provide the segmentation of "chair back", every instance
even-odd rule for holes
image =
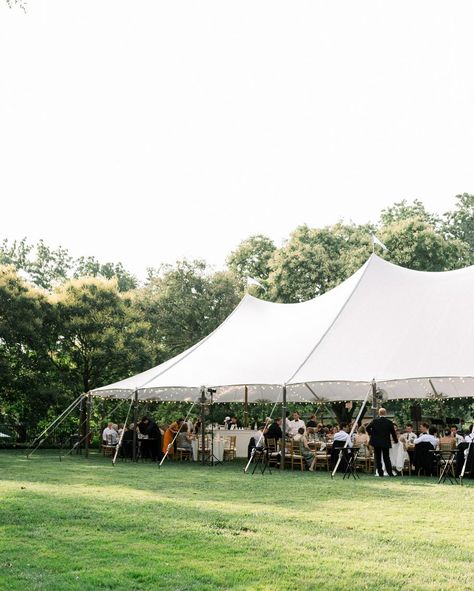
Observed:
[[[277,450],[277,443],[275,438],[268,438],[266,441],[266,445],[268,450],[270,453],[278,451]]]

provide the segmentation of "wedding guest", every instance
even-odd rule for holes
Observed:
[[[190,452],[191,458],[193,459],[192,437],[189,432],[187,423],[185,422],[182,426],[177,436],[176,440],[177,448],[180,448]]]
[[[282,427],[281,429],[282,422],[282,418],[280,417],[276,419],[275,419],[271,425],[269,426],[266,434],[266,438],[269,439],[274,439],[277,441],[281,439],[282,439]]]
[[[290,436],[294,436],[299,432],[297,431],[301,428],[305,429],[305,422],[301,419],[299,413],[294,411],[293,415],[293,419],[289,421],[289,434]]]
[[[464,441],[464,437],[458,433],[457,427],[455,425],[451,425],[450,428],[451,437],[455,439],[455,446]]]
[[[164,455],[169,447],[168,455],[173,456],[175,450],[176,444],[176,440],[174,445],[171,445],[176,435],[180,430],[184,420],[183,418],[179,418],[174,422],[170,424],[165,432],[165,437],[164,435],[162,450]]]
[[[103,430],[102,435],[102,440],[105,445],[116,445],[118,441],[118,435],[117,431],[113,428],[114,424],[111,422],[109,422],[106,428]]]
[[[360,448],[359,455],[365,457],[369,455],[369,437],[366,430],[365,426],[361,425],[357,431],[356,435],[353,442],[354,447]]]
[[[339,430],[334,434],[333,439],[334,443],[338,442],[342,442],[344,445],[339,444],[339,447],[353,447],[352,443],[351,438],[349,434],[349,424],[342,421],[339,425]]]
[[[415,445],[426,442],[432,445],[434,449],[438,449],[439,445],[439,440],[437,436],[436,438],[437,431],[436,427],[429,427],[427,423],[422,424],[423,431],[419,437],[414,440]],[[428,429],[428,432],[425,430]]]
[[[317,421],[316,415],[312,414],[306,424],[307,429],[309,427],[316,428],[318,424]]]
[[[405,429],[404,436],[405,440],[408,445],[414,445],[414,441],[417,437],[413,430],[413,426],[411,423],[407,423]]]
[[[380,477],[384,477],[384,471],[382,463],[382,456],[386,471],[389,476],[393,476],[393,472],[390,458],[391,438],[393,438],[394,443],[398,443],[398,440],[393,422],[386,417],[386,408],[380,408],[378,412],[379,416],[367,425],[366,429],[370,436],[370,444],[374,449],[374,455],[377,472]]]
[[[313,465],[313,461],[315,457],[314,452],[310,448],[307,439],[305,435],[305,430],[302,426],[298,430],[297,435],[296,433],[292,440],[300,444],[300,452],[304,459],[307,466],[311,468]]]

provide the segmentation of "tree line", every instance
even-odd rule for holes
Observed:
[[[474,195],[466,194],[456,196],[455,207],[444,215],[433,215],[419,200],[409,203],[402,201],[382,211],[378,222],[363,224],[341,223],[317,229],[306,225],[298,226],[281,246],[264,235],[250,236],[230,253],[224,271],[215,271],[202,260],[185,260],[149,269],[146,280],[141,283],[119,263],[102,263],[93,257],[74,258],[62,247],[53,249],[43,240],[31,245],[25,238],[18,241],[3,240],[0,246],[0,424],[6,424],[15,430],[20,440],[27,440],[82,392],[129,376],[158,364],[184,350],[214,330],[236,306],[246,291],[264,299],[284,303],[299,302],[321,295],[347,278],[365,262],[372,251],[371,233],[376,233],[388,250],[379,254],[393,263],[417,270],[444,271],[474,264]],[[449,412],[470,412],[470,404],[452,400]],[[156,411],[162,420],[176,410],[172,404]],[[339,417],[344,408],[336,403],[332,409]],[[247,277],[255,279],[260,285],[247,286]]]

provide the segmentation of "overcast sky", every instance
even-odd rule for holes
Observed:
[[[419,198],[433,211],[443,212],[452,207],[456,193],[474,192],[474,52],[472,48],[473,2],[404,1],[392,2],[346,0],[295,2],[224,1],[181,2],[104,0],[29,0],[27,14],[0,1],[0,237],[38,239],[69,248],[74,255],[94,255],[103,260],[119,260],[141,277],[146,267],[183,258],[204,258],[218,267],[241,240],[255,233],[265,233],[280,243],[298,224],[327,225],[342,218],[356,222],[375,221],[381,209],[397,200]]]

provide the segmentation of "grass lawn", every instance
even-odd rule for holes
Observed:
[[[69,457],[60,463],[56,456],[44,451],[27,461],[20,453],[0,451],[0,590],[84,591],[109,589],[114,591],[155,590],[220,590],[283,591],[313,589],[341,591],[380,590],[459,590],[473,587],[474,553],[473,486],[437,485],[433,480],[422,478],[379,479],[368,475],[359,481],[331,480],[326,473],[283,473],[243,475],[241,462],[213,467],[170,463],[160,470],[148,463],[119,463],[115,468],[98,454],[89,458]]]

